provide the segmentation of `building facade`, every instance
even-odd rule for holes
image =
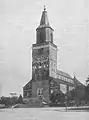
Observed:
[[[24,98],[35,98],[41,96],[48,101],[50,100],[50,94],[51,94],[55,91],[60,91],[64,93],[64,94],[73,89],[74,89],[75,86],[73,78],[67,73],[63,72],[59,70],[57,70],[57,46],[54,44],[53,39],[53,31],[54,31],[52,27],[51,27],[49,23],[46,9],[44,8],[43,12],[42,13],[40,24],[37,28],[36,31],[36,44],[33,44],[32,47],[32,78],[23,88],[23,94]]]

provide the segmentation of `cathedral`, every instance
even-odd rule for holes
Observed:
[[[70,91],[75,88],[75,79],[70,76],[69,74],[57,69],[57,46],[54,44],[53,39],[53,31],[54,31],[52,27],[51,27],[49,23],[46,9],[44,7],[41,18],[40,23],[36,30],[36,43],[34,44],[32,44],[32,78],[23,88],[23,97],[26,98],[36,98],[41,96],[42,97],[47,101],[50,101],[50,95],[54,92],[58,92],[60,91],[65,94],[69,91]],[[80,84],[81,84],[78,80],[77,82]]]

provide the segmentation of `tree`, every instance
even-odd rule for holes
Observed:
[[[85,91],[85,99],[88,103],[89,99],[89,74],[86,80],[86,84]]]
[[[61,92],[58,93],[54,92],[53,92],[50,97],[51,103],[56,104],[58,104],[58,102],[63,103],[65,99],[65,95]]]
[[[3,97],[2,95],[0,102],[0,104],[6,104],[4,105],[8,107],[16,104],[17,104],[18,100],[18,98],[16,97]]]
[[[86,85],[88,85],[89,83],[89,74],[86,81]]]
[[[23,99],[21,94],[18,99],[18,103],[22,104],[23,103]]]
[[[71,91],[70,90],[67,94],[67,99],[69,103],[71,103],[69,102],[74,100],[76,105],[82,104],[81,103],[81,101],[85,99],[85,92],[86,94],[85,86],[81,85],[80,86],[76,86],[76,88]]]
[[[85,97],[88,102],[89,100],[89,84],[87,85],[85,91],[86,89],[86,93]]]

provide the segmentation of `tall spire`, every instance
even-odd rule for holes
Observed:
[[[40,24],[37,28],[36,30],[37,32],[37,38],[36,36],[37,40],[36,43],[39,44],[46,43],[44,42],[49,42],[53,43],[53,29],[50,27],[48,19],[47,12],[45,7],[44,5],[44,10],[43,10],[40,22]]]
[[[47,13],[45,5],[44,6],[44,12],[43,10],[42,15],[40,23],[40,27],[45,26],[49,26],[49,23]]]

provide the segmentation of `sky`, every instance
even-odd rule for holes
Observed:
[[[10,92],[15,92],[18,94],[22,93],[22,89],[25,84],[30,80],[31,80],[32,72],[32,63],[31,65],[32,60],[31,56],[32,52],[32,44],[36,42],[36,29],[38,26],[40,22],[41,17],[44,6],[45,4],[48,13],[48,17],[50,25],[54,30],[54,42],[58,47],[58,54],[57,52],[58,58],[58,69],[68,73],[73,77],[74,73],[78,79],[84,84],[86,79],[89,74],[89,0],[0,0],[0,95],[8,96]]]

